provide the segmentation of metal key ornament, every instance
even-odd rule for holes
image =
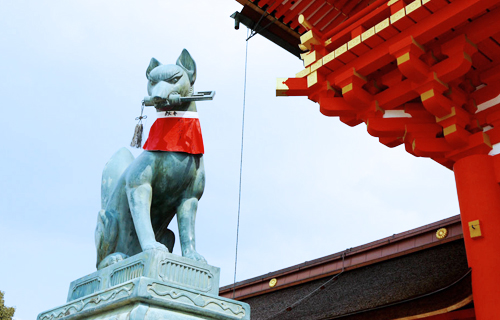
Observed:
[[[201,92],[197,92],[190,96],[182,97],[179,93],[174,93],[170,94],[167,98],[164,98],[156,96],[152,97],[153,96],[148,96],[144,98],[143,102],[145,106],[153,106],[159,108],[167,106],[172,106],[179,105],[185,102],[213,100],[214,94],[215,96],[215,91],[203,91]]]

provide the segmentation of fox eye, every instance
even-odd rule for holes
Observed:
[[[150,80],[151,87],[152,86],[153,86],[157,84],[157,82],[152,80]]]
[[[165,80],[165,81],[171,84],[174,84],[178,82],[182,76],[178,76]]]

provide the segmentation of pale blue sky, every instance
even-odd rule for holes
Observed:
[[[34,319],[38,313],[65,303],[69,282],[95,271],[94,229],[100,204],[100,177],[103,166],[116,150],[129,144],[146,90],[145,71],[152,56],[164,63],[174,63],[183,48],[188,49],[199,67],[195,90],[217,90],[215,101],[198,103],[205,146],[206,187],[197,215],[197,248],[210,264],[221,267],[221,285],[231,284],[233,278],[237,207],[245,41],[246,29],[234,30],[230,15],[242,7],[235,1],[170,1],[12,1],[0,0],[0,98],[3,142],[0,163],[0,256],[0,290],[5,291],[6,305],[17,307],[15,319]],[[303,97],[275,98],[276,77],[291,77],[303,68],[301,61],[258,35],[249,43],[247,103],[238,276],[242,280],[330,254],[457,214],[458,205],[452,172],[428,159],[414,158],[401,147],[389,149],[367,134],[364,123],[352,129],[336,119],[321,116],[317,105]],[[148,108],[146,130],[154,123],[154,110]],[[180,253],[177,243],[173,253]]]

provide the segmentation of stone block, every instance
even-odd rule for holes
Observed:
[[[246,320],[250,319],[250,308],[248,304],[218,296],[219,286],[219,268],[161,251],[148,251],[136,255],[76,280],[71,283],[66,304],[39,314],[38,320],[72,319],[126,320],[155,320],[159,319],[178,320],[213,319],[225,319]]]

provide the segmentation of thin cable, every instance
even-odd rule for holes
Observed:
[[[276,17],[264,27],[260,30],[259,31],[257,30],[259,26],[260,23],[264,17],[265,15],[266,17],[270,14],[267,13],[267,10],[264,10],[260,18],[256,24],[254,26],[251,33],[249,37],[247,31],[247,37],[246,41],[247,41],[260,32],[264,30],[273,23],[277,20]],[[268,7],[270,7],[274,6],[274,5],[276,1],[275,1]]]
[[[265,26],[261,29],[257,31],[257,28],[255,31],[251,33],[249,37],[247,37],[247,41],[257,34],[258,34],[266,29],[278,19],[274,18],[274,20],[272,20]]]
[[[286,311],[290,311],[296,306],[302,302],[307,299],[320,290],[321,290],[325,289],[326,285],[338,278],[344,272],[345,268],[344,264],[345,262],[345,257],[347,250],[342,254],[342,271],[339,273],[335,275],[312,291],[300,299],[298,300],[288,307],[280,311],[266,319],[267,320],[268,320],[272,319]]]
[[[235,266],[234,270],[233,293],[233,300],[235,297],[235,289],[237,269],[238,248],[239,234],[240,213],[241,205],[241,195],[242,177],[242,173],[244,142],[244,134],[245,112],[246,92],[247,70],[247,63],[248,45],[248,41],[246,41],[245,60],[244,84],[243,105],[242,125],[241,142],[240,166],[239,183],[239,196],[238,203],[237,226],[236,240],[235,255]],[[247,27],[247,39],[249,34],[249,30]]]

